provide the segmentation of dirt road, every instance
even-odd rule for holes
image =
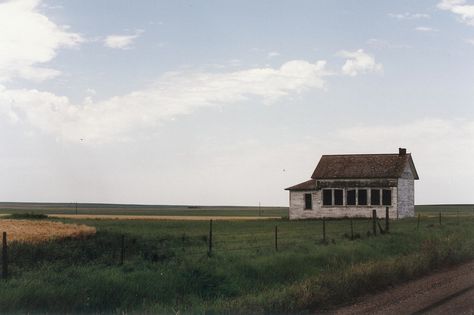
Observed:
[[[474,262],[470,262],[447,270],[442,271],[408,283],[398,286],[375,295],[367,296],[360,299],[360,301],[354,304],[328,313],[337,315],[356,314],[470,314],[474,314]]]

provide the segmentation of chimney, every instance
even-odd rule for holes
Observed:
[[[406,148],[399,148],[399,156],[403,156],[406,155]]]

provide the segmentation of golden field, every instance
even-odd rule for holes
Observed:
[[[7,237],[9,242],[13,241],[35,243],[46,241],[53,239],[70,238],[68,237],[77,238],[82,238],[96,233],[96,229],[90,226],[74,224],[66,224],[59,222],[32,220],[18,220],[2,219],[0,222],[0,233],[7,232]]]

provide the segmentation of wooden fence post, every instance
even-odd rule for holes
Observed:
[[[7,239],[7,232],[3,232],[2,247],[2,279],[6,280],[8,276],[8,258]]]
[[[326,228],[325,217],[322,218],[323,226],[323,241],[326,242]]]
[[[278,226],[275,226],[275,251],[278,251]]]
[[[386,207],[385,218],[385,232],[388,233],[389,233],[389,207]]]
[[[376,224],[377,216],[376,211],[374,208],[372,211],[372,217],[373,231],[373,235],[376,236],[377,234],[377,229],[376,231],[377,226]]]
[[[417,225],[417,231],[419,229],[420,223],[420,214],[418,214]]]
[[[211,218],[209,228],[209,233],[208,256],[210,257],[212,254],[213,238],[212,240],[213,235],[212,232],[213,234],[212,227],[213,221]]]
[[[121,244],[120,261],[120,265],[123,265],[124,261],[125,247],[125,235],[122,234],[121,237]]]

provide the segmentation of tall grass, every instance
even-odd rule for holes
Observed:
[[[431,272],[437,268],[454,264],[474,258],[474,221],[471,217],[461,221],[446,218],[440,227],[436,218],[424,218],[417,231],[416,218],[391,222],[391,234],[375,237],[366,235],[371,226],[368,220],[354,220],[354,230],[363,237],[352,242],[343,235],[349,231],[348,220],[328,221],[326,226],[329,245],[320,243],[322,226],[320,221],[291,222],[287,221],[221,222],[214,224],[214,252],[210,258],[207,254],[208,222],[91,221],[73,221],[95,225],[98,231],[95,236],[82,240],[71,239],[47,242],[40,245],[10,244],[11,278],[0,283],[0,313],[22,312],[57,313],[171,313],[178,310],[184,313],[297,313],[318,309],[324,309],[347,302],[362,294],[374,292],[388,286]],[[273,234],[275,225],[279,226],[280,236],[279,252],[274,251]],[[125,263],[119,266],[122,233],[126,238]]]

